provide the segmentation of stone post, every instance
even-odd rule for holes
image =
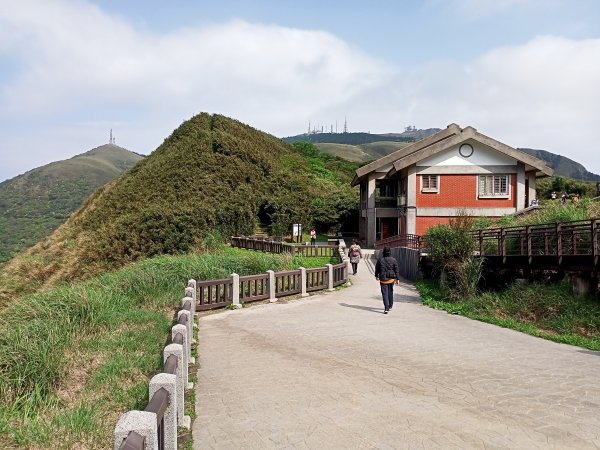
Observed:
[[[120,446],[131,431],[135,432],[146,439],[146,443],[145,450],[158,450],[158,438],[156,414],[143,411],[129,411],[120,416],[114,431],[114,450],[119,450]]]
[[[176,375],[161,373],[156,375],[150,380],[149,389],[149,399],[151,399],[155,393],[161,389],[164,389],[168,392],[170,401],[164,413],[163,420],[164,418],[164,450],[177,450],[177,404],[176,381]]]
[[[328,269],[328,291],[333,291],[335,290],[333,286],[333,281],[334,276],[333,271],[333,265],[331,264],[326,264],[326,265]]]
[[[235,273],[231,273],[232,287],[232,297],[233,305],[237,308],[241,308],[242,306],[240,303],[240,298],[239,292],[240,294],[239,283],[239,275]]]
[[[188,347],[187,350],[189,364],[194,364],[196,359],[192,357],[191,347],[192,347],[193,340],[192,335],[193,337],[193,320],[190,312],[186,310],[180,310],[177,315],[178,321],[181,316],[187,316],[187,323],[186,327]]]
[[[189,343],[187,339],[187,330],[185,326],[179,324],[172,327],[172,341],[178,333],[181,335],[183,340],[183,362],[182,369],[183,381],[183,385],[186,389],[190,389],[194,386],[192,383],[188,383],[188,366],[189,362],[188,357],[188,347]]]
[[[177,405],[177,417],[179,425],[189,427],[191,423],[189,416],[184,416],[184,393],[185,387],[183,377],[183,373],[185,369],[184,365],[183,350],[183,346],[178,344],[169,344],[164,348],[163,355],[163,362],[165,364],[170,355],[174,355],[177,359],[176,379],[177,385],[176,383],[177,391],[176,389]]]
[[[301,277],[300,276],[301,288],[301,297],[308,297],[309,295],[307,292],[307,277],[306,268],[302,267],[300,267]]]
[[[195,299],[195,289],[190,287],[186,287],[185,290],[185,298],[189,298],[191,299],[192,309],[192,313],[195,313],[196,300]]]
[[[269,301],[272,302],[277,302],[276,294],[276,290],[275,273],[272,269],[267,271],[268,277]]]

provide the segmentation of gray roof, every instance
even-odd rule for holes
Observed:
[[[356,172],[351,184],[355,186],[368,174],[388,165],[392,164],[391,174],[415,163],[468,140],[475,140],[499,152],[509,156],[525,164],[525,171],[535,170],[538,177],[551,176],[553,171],[544,161],[493,139],[480,133],[474,128],[469,126],[464,129],[453,123],[446,128],[426,138],[387,155],[360,168]]]

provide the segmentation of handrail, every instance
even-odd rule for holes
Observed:
[[[144,450],[145,446],[145,437],[141,435],[134,431],[130,431],[127,436],[120,445],[119,450]]]
[[[163,372],[169,374],[176,374],[177,366],[177,357],[174,355],[170,355],[166,360],[163,368]],[[177,334],[177,336],[182,336],[179,334]]]

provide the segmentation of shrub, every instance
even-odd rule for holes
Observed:
[[[454,301],[463,297],[469,298],[476,294],[478,284],[481,278],[481,261],[472,256],[475,249],[475,242],[470,234],[474,221],[472,217],[461,214],[447,224],[439,225],[430,228],[427,232],[426,237],[435,269],[441,275],[441,284],[449,300]]]

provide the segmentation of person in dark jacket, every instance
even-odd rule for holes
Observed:
[[[393,287],[395,283],[399,283],[400,274],[397,260],[391,256],[391,251],[389,247],[385,247],[383,250],[383,255],[378,260],[375,267],[375,278],[379,280],[384,306],[384,314],[387,314],[393,308]]]

